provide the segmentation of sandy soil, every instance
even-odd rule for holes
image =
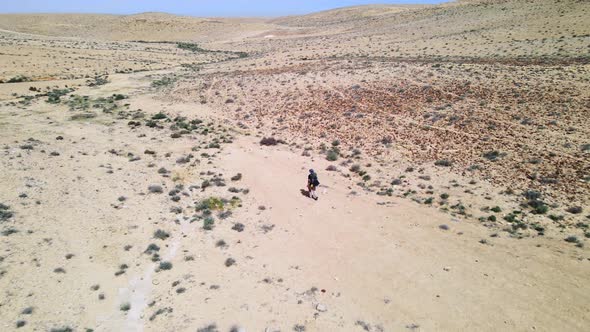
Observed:
[[[587,247],[590,196],[588,54],[589,24],[582,19],[587,7],[576,1],[552,2],[462,1],[438,6],[367,6],[278,19],[201,19],[154,13],[128,16],[100,15],[0,15],[0,184],[0,326],[3,331],[468,331],[586,331],[590,323],[590,257]],[[304,195],[308,168],[320,172],[319,201]],[[524,14],[530,20],[527,27],[516,26]],[[558,19],[546,13],[559,10]]]

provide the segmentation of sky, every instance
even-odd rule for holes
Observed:
[[[390,1],[376,0],[234,0],[105,0],[0,0],[0,13],[93,13],[132,14],[146,12],[165,12],[175,14],[206,17],[241,16],[279,16],[309,13],[329,9],[357,5],[379,3],[402,4],[429,4],[445,2],[441,0],[396,0]]]

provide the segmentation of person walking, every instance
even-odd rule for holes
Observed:
[[[319,199],[316,193],[316,190],[320,183],[319,184],[317,173],[312,169],[309,170],[307,189],[308,188],[309,197],[315,200]]]

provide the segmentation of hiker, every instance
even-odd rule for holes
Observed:
[[[308,184],[307,186],[309,194],[309,197],[314,199],[315,200],[319,199],[316,193],[316,190],[320,183],[319,183],[317,175],[313,169],[309,170],[308,180]]]

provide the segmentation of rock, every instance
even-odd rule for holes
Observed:
[[[452,269],[449,267],[444,267],[443,270],[447,272],[448,272]]]
[[[322,312],[326,312],[327,310],[327,306],[323,304],[319,303],[321,304],[317,304],[316,309],[317,311]]]

